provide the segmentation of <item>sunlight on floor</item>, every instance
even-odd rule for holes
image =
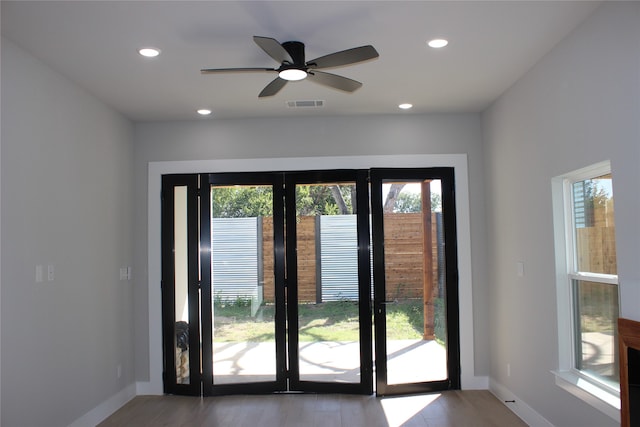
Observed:
[[[400,427],[415,416],[421,411],[434,402],[442,395],[439,393],[435,393],[433,394],[384,398],[380,399],[382,407],[386,417],[387,421],[389,427]]]

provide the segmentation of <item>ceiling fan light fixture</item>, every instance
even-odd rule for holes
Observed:
[[[305,79],[307,76],[307,72],[301,69],[293,68],[289,68],[283,70],[279,72],[279,78],[289,81],[297,81]]]

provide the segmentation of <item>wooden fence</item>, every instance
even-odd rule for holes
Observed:
[[[578,271],[617,275],[617,269],[614,218],[614,210],[613,199],[609,199],[603,204],[597,204],[592,207],[592,220],[588,226],[576,228],[576,252],[578,264]],[[579,285],[579,299],[580,313],[584,321],[599,324],[601,329],[610,326],[612,333],[617,326],[618,306],[618,286],[582,281]]]
[[[609,198],[605,203],[596,205],[592,207],[592,222],[589,226],[576,228],[576,253],[578,257],[578,268],[580,271],[606,274],[617,274],[616,249],[615,241],[614,210],[613,199]]]
[[[385,258],[387,299],[423,298],[425,275],[425,257],[423,247],[424,240],[423,229],[423,217],[421,213],[396,213],[384,215],[385,231]],[[300,217],[297,225],[298,287],[298,301],[304,303],[313,303],[317,302],[316,287],[316,224],[315,217]],[[274,290],[273,255],[273,225],[272,218],[263,218],[264,302],[273,302]],[[432,296],[438,296],[438,274],[437,223],[434,212],[431,219],[431,263],[429,275],[431,279]]]

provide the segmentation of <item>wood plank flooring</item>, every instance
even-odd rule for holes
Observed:
[[[100,424],[99,427],[126,426],[130,427],[147,426],[181,426],[250,427],[400,427],[518,427],[527,425],[487,390],[474,391],[449,391],[441,393],[381,398],[373,396],[345,395],[283,394],[252,396],[191,397],[179,396],[138,396]]]

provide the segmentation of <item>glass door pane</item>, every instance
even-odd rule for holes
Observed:
[[[450,344],[453,338],[455,354],[457,346],[457,334],[450,330],[448,311],[457,306],[457,297],[450,301],[449,291],[458,285],[447,283],[452,277],[455,282],[455,275],[447,274],[448,263],[455,263],[455,256],[449,258],[446,249],[455,248],[455,241],[445,246],[446,206],[443,202],[443,180],[436,175],[432,177],[423,171],[422,176],[405,171],[394,177],[392,172],[387,178],[383,173],[377,180],[372,179],[372,192],[377,193],[372,199],[374,218],[374,280],[376,288],[376,344],[377,394],[387,394],[450,388],[451,368],[456,366],[449,363],[453,361]]]
[[[211,186],[212,213],[211,218],[211,257],[213,330],[213,368],[214,384],[271,381],[276,380],[275,341],[275,300],[273,266],[273,239],[272,190],[270,186],[239,186],[229,187]],[[228,204],[229,200],[245,200],[252,205],[240,207]]]
[[[288,273],[289,333],[291,384],[292,390],[327,391],[347,391],[358,392],[363,390],[362,335],[369,333],[369,359],[370,355],[370,333],[369,296],[370,283],[368,274],[362,274],[360,259],[367,261],[363,271],[368,271],[368,243],[362,253],[359,238],[364,233],[368,242],[368,232],[361,233],[362,217],[358,215],[357,196],[355,174],[350,181],[325,172],[310,176],[297,175],[287,181],[287,226],[288,246],[287,269]],[[365,231],[368,224],[365,207]],[[362,312],[368,313],[363,319]]]
[[[300,380],[352,382],[359,383],[360,372],[358,299],[357,238],[356,217],[351,207],[351,194],[355,192],[355,183],[300,185],[296,186],[298,282],[298,325],[300,372]],[[344,208],[340,212],[333,195],[337,195]]]
[[[441,223],[440,180],[418,182],[396,182],[383,184],[383,192],[387,191],[387,202],[383,208],[385,259],[386,299],[387,384],[400,384],[410,382],[440,381],[447,379],[446,352],[446,324],[444,316],[445,287],[443,281],[444,275],[438,275],[438,260],[439,244],[437,237],[438,222]],[[395,201],[388,203],[395,197]]]
[[[189,353],[189,339],[188,323],[189,319],[188,286],[189,281],[188,270],[187,221],[187,186],[176,186],[174,190],[174,253],[175,277],[174,290],[175,294],[174,309],[176,358],[175,363],[176,382],[180,384],[189,384],[190,380]]]

